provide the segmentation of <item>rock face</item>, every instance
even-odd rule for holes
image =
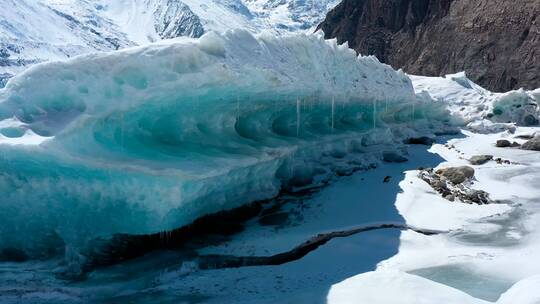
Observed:
[[[167,4],[168,5],[158,6],[155,12],[154,12],[155,26],[156,33],[163,39],[168,39],[183,36],[185,36],[197,38],[202,36],[205,32],[204,28],[199,17],[193,13],[193,12],[188,6],[181,2],[174,2],[169,0]]]
[[[345,0],[329,13],[324,22],[318,27],[326,33],[327,38],[337,38],[340,43],[348,41],[349,45],[362,54],[372,54],[378,56],[379,60],[412,74],[438,76],[463,71],[475,82],[493,91],[505,91],[522,87],[530,89],[540,87],[540,7],[540,0]]]

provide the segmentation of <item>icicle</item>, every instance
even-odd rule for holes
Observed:
[[[236,119],[238,122],[240,115],[240,107],[239,98],[237,95],[236,110]]]
[[[301,102],[299,98],[297,97],[296,103],[297,127],[297,137],[299,137],[300,129],[301,111],[301,107],[300,109],[301,103]]]
[[[415,115],[415,104],[413,101],[412,106],[412,120],[414,123]]]
[[[121,132],[120,137],[121,135],[120,141],[121,139],[121,147],[124,148],[125,148],[124,145],[124,128],[125,130],[124,125],[124,114],[122,111],[121,116],[121,124],[120,129],[121,127]]]
[[[376,118],[377,114],[376,107],[376,98],[373,102],[373,128],[376,128]]]
[[[331,112],[331,127],[333,131],[334,128],[334,124],[335,108],[335,97],[332,97]]]

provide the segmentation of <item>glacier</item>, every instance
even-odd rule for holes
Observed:
[[[16,250],[34,258],[66,253],[70,259],[82,259],[88,242],[97,238],[108,238],[116,234],[150,234],[182,227],[204,215],[275,197],[280,193],[322,183],[330,176],[373,166],[387,154],[404,154],[403,140],[415,136],[433,136],[434,132],[448,132],[455,123],[443,104],[434,100],[425,92],[415,94],[411,81],[405,74],[379,62],[376,58],[358,56],[346,45],[337,45],[335,40],[324,40],[322,33],[278,36],[263,34],[255,36],[242,29],[219,34],[210,32],[198,39],[180,38],[156,44],[108,53],[83,55],[69,60],[39,64],[12,78],[0,92],[0,191],[4,194],[1,200],[0,251]]]

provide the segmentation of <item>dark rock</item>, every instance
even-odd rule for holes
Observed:
[[[531,139],[523,144],[521,147],[521,149],[527,150],[540,151],[540,137],[536,137],[532,139]]]
[[[493,156],[491,155],[478,155],[471,157],[472,158],[468,161],[473,165],[481,165],[486,163],[493,159]]]
[[[424,170],[419,172],[419,178],[427,183],[444,198],[449,201],[453,202],[457,200],[464,203],[471,204],[484,204],[495,203],[489,197],[489,193],[479,190],[471,189],[470,186],[474,182],[466,183],[462,182],[473,177],[474,175],[474,169],[470,167],[465,166],[463,167],[446,168],[438,170],[435,173]]]
[[[500,147],[502,148],[509,147],[513,144],[509,141],[504,139],[499,139],[501,140],[497,140],[496,145],[496,147]]]
[[[435,139],[430,137],[424,136],[420,137],[417,137],[409,138],[404,141],[405,144],[420,145],[424,145],[428,146],[432,145],[435,141]]]
[[[460,167],[453,167],[445,168],[437,170],[436,174],[437,174],[443,177],[449,181],[454,185],[462,183],[468,179],[473,177],[475,172],[473,168],[468,166],[462,166]]]
[[[340,43],[346,42],[359,53],[365,55],[376,55],[379,60],[412,74],[436,76],[465,71],[471,80],[493,91],[506,91],[522,87],[532,89],[540,87],[540,57],[538,53],[540,46],[540,0],[535,0],[344,0],[326,15],[326,19],[318,27],[325,32],[326,38],[337,38]],[[463,82],[463,86],[468,86],[468,82]]]
[[[385,183],[386,183],[390,182],[391,178],[391,176],[386,176],[383,181]]]
[[[402,155],[396,152],[392,151],[387,151],[383,153],[383,159],[385,162],[394,163],[400,163],[408,161],[408,159]]]
[[[469,190],[465,195],[465,200],[467,200],[473,203],[480,204],[486,204],[490,202],[489,195],[487,192],[480,190]]]

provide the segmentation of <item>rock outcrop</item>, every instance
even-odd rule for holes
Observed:
[[[374,54],[382,61],[412,74],[435,76],[465,71],[471,80],[493,91],[505,91],[522,87],[530,89],[540,87],[540,7],[540,0],[345,0],[335,8],[329,12],[324,22],[318,27],[326,33],[327,38],[337,38],[340,43],[347,41],[350,46],[362,54]]]
[[[419,171],[419,178],[427,183],[445,199],[453,202],[456,201],[469,204],[477,204],[481,205],[486,204],[495,203],[495,201],[491,200],[488,193],[481,190],[472,189],[470,186],[475,172],[473,168],[466,166],[459,167],[455,167],[443,168],[435,171],[431,168],[423,169]]]
[[[535,137],[526,142],[520,147],[525,150],[540,151],[540,137]]]

